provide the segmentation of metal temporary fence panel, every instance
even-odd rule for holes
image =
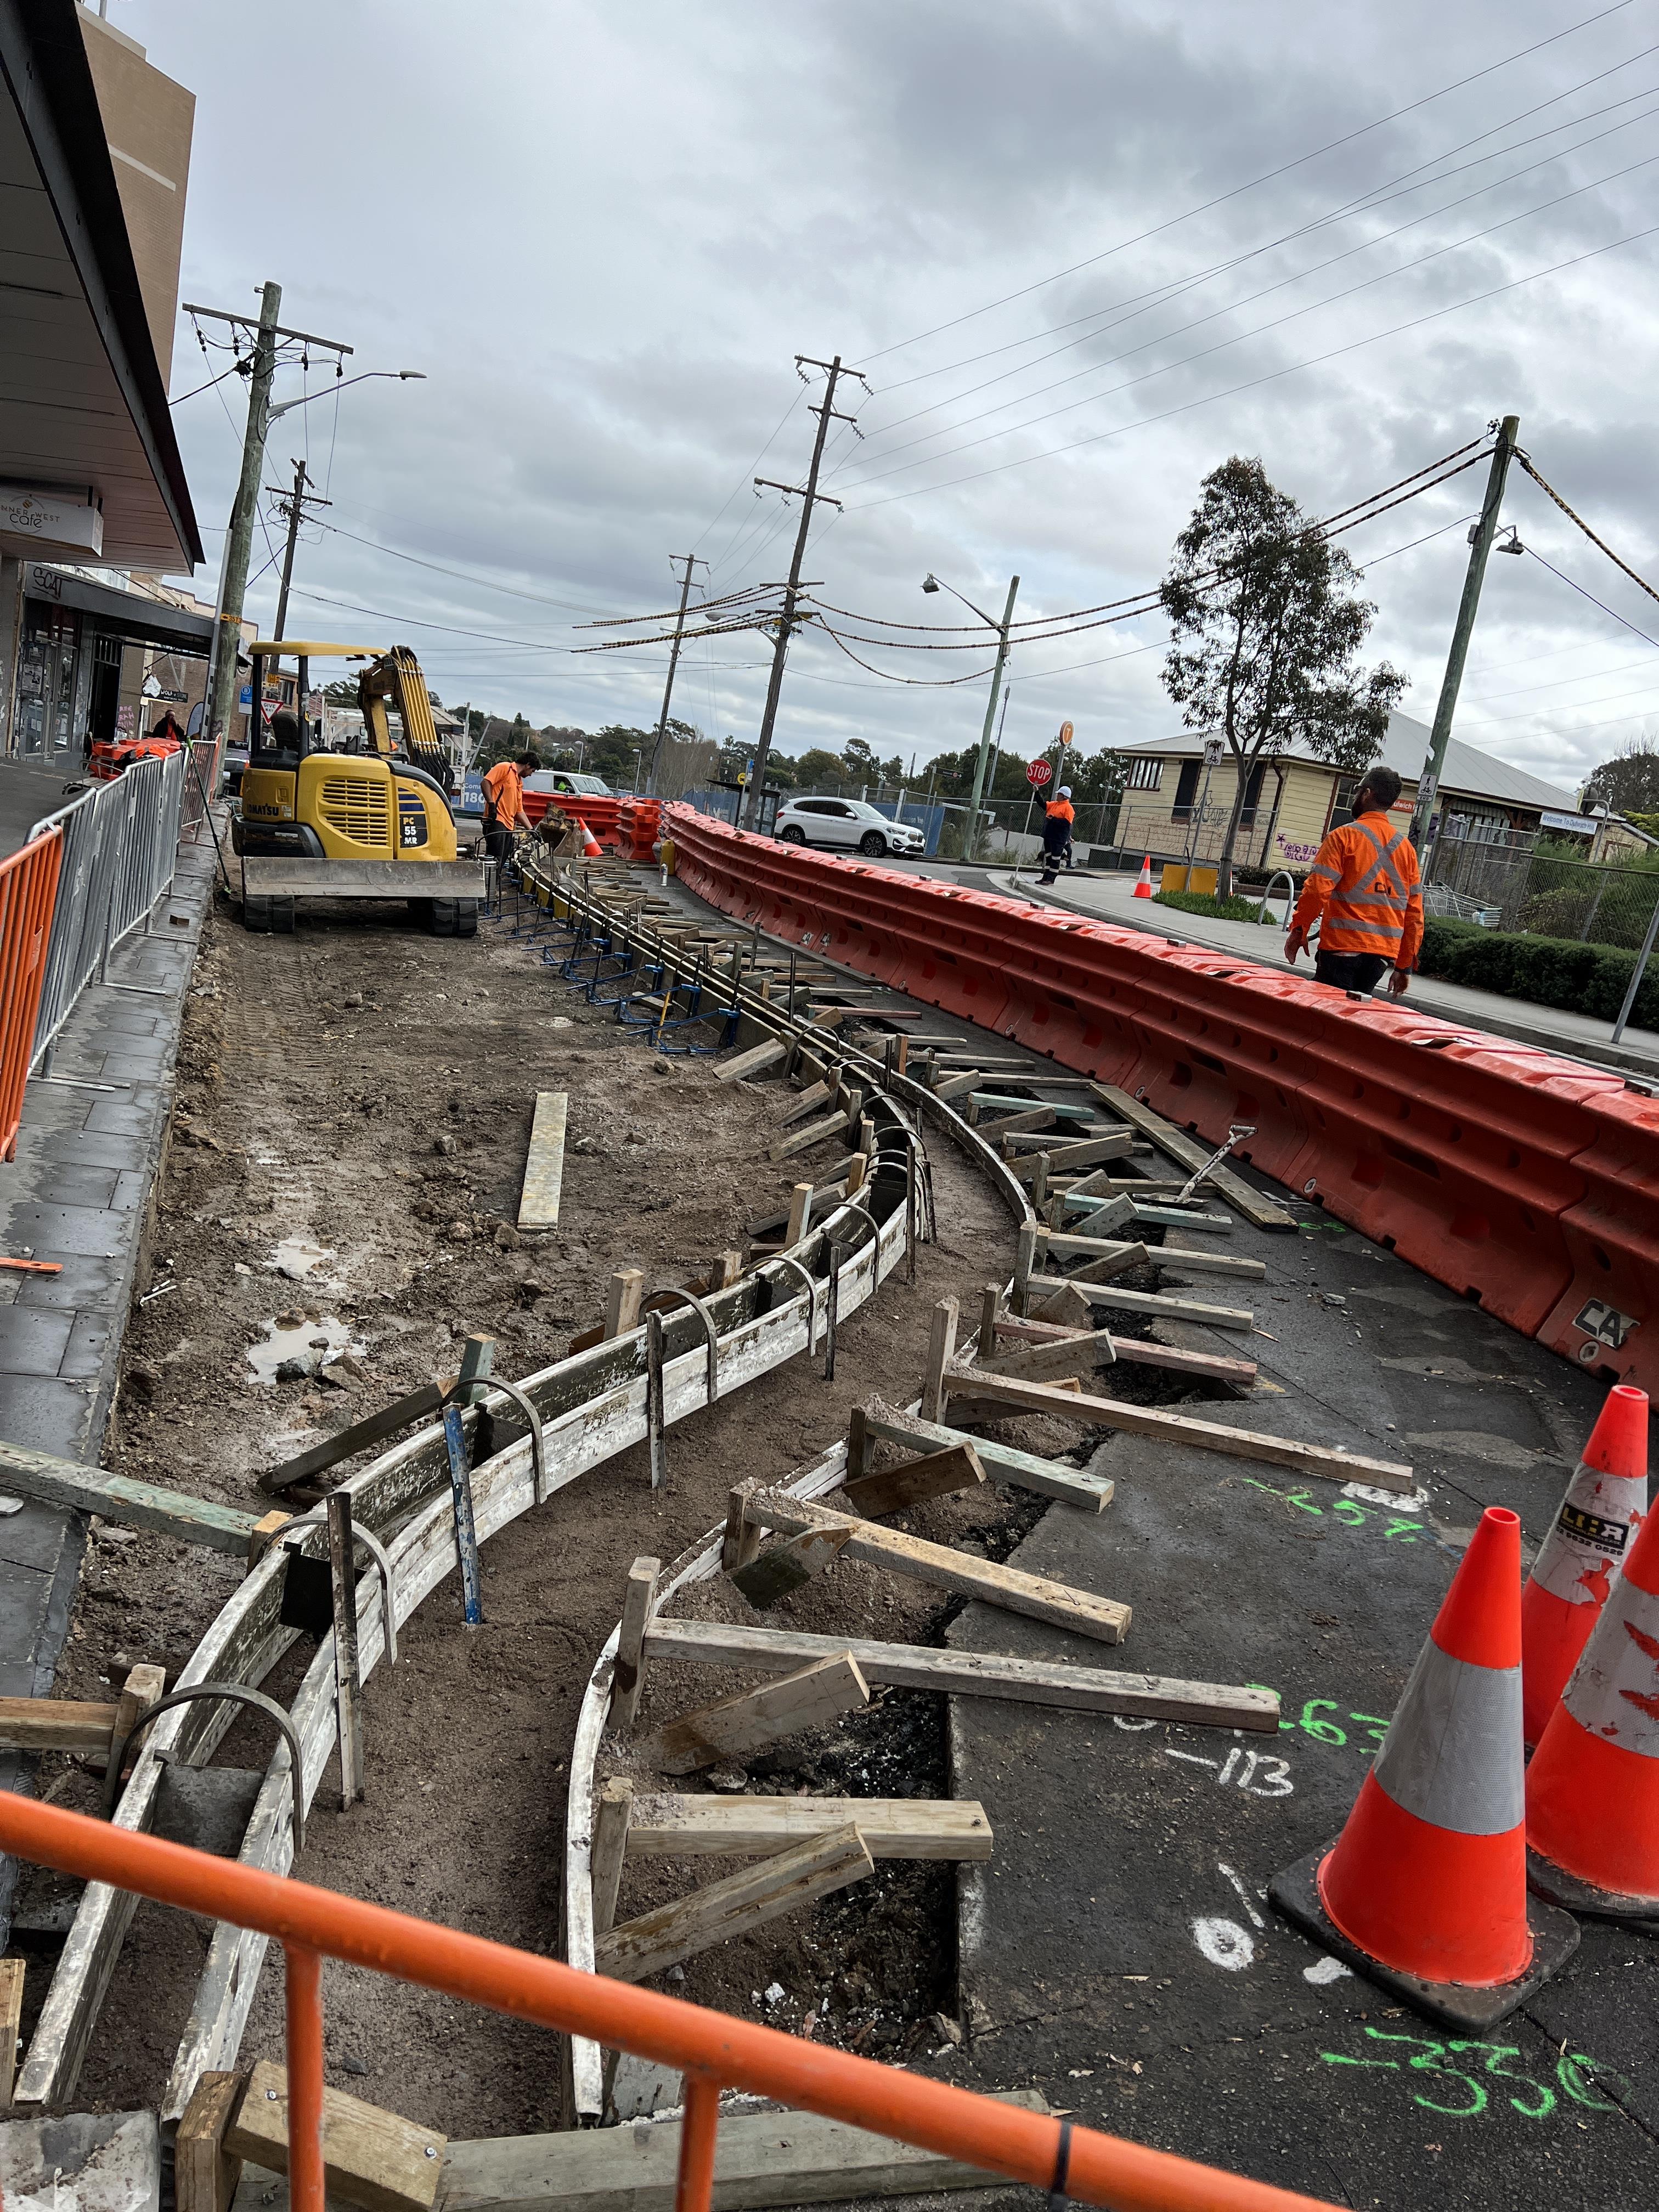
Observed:
[[[36,826],[35,835],[56,828],[63,840],[63,864],[33,1042],[33,1065],[47,1052],[82,994],[111,951],[143,922],[173,879],[188,762],[182,750],[170,757],[137,762],[115,780],[94,787]]]
[[[52,828],[0,863],[0,1159],[13,1159],[32,1055],[32,1042],[46,968],[46,955],[63,854],[63,836]]]

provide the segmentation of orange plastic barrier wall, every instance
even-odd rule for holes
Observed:
[[[1616,1073],[1410,1011],[1407,1002],[1353,1000],[1297,975],[1109,924],[747,835],[677,805],[669,810],[681,878],[721,909],[1093,1077],[1134,1091],[1175,1122],[1218,1143],[1234,1121],[1255,1125],[1243,1157],[1522,1331],[1610,1380],[1659,1389],[1659,1103]]]
[[[550,805],[569,817],[584,821],[599,841],[624,856],[641,863],[651,860],[653,846],[660,834],[661,804],[657,800],[601,795],[552,794],[526,790],[523,810],[532,824],[543,820]]]
[[[14,1159],[46,970],[46,962],[63,850],[62,831],[55,827],[0,862],[0,1162]]]

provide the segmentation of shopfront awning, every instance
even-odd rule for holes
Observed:
[[[54,607],[76,610],[106,632],[130,642],[158,645],[179,653],[205,656],[210,650],[214,622],[210,614],[192,612],[44,563],[28,563],[24,569],[25,599]]]

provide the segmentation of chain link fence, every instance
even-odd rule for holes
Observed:
[[[1425,877],[1425,908],[1500,931],[1634,951],[1639,949],[1659,898],[1659,853],[1649,865],[1621,867],[1590,865],[1561,850],[1554,841],[1538,842],[1524,834],[1483,840],[1440,836],[1431,854]]]

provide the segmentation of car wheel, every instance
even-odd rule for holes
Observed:
[[[887,841],[883,834],[872,830],[860,838],[858,849],[864,857],[873,859],[884,857],[888,850]]]
[[[787,826],[779,833],[781,841],[803,846],[806,843],[805,833],[799,825],[792,823]]]

